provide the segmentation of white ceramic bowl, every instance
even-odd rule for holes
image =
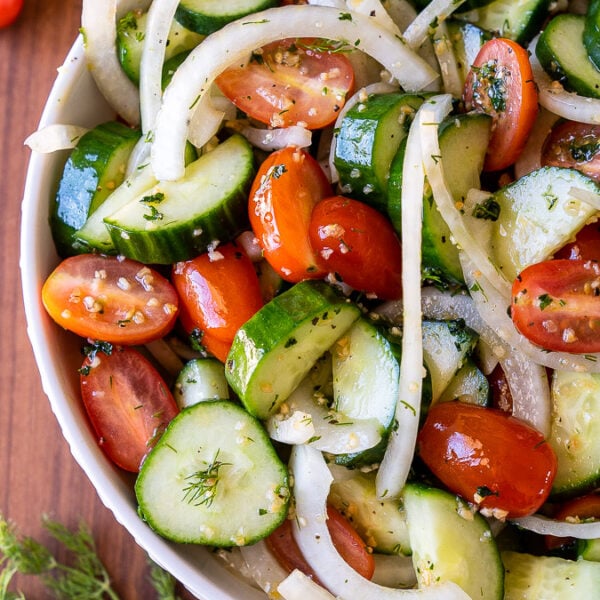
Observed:
[[[250,587],[233,575],[203,547],[172,544],[159,537],[138,517],[132,476],[114,467],[99,448],[92,433],[79,396],[79,378],[77,370],[81,363],[80,340],[57,326],[48,316],[41,303],[41,288],[44,281],[59,261],[48,224],[49,208],[67,155],[63,152],[44,155],[33,153],[28,169],[22,211],[21,246],[21,266],[24,300],[28,331],[41,377],[43,387],[73,455],[88,476],[102,501],[154,561],[168,571],[198,598],[205,600],[264,600],[265,594]],[[92,127],[115,116],[99,93],[85,65],[81,35],[72,48],[60,70],[42,115],[40,127],[55,123],[63,123]]]

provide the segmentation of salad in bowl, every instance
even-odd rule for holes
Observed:
[[[38,240],[22,248],[23,282],[29,330],[46,392],[73,452],[107,505],[153,558],[200,598],[422,598],[469,599],[592,597],[600,587],[600,224],[600,55],[600,3],[538,0],[322,0],[296,3],[259,0],[233,2],[84,0],[81,31],[52,91],[38,130],[26,140],[33,151],[23,207],[23,238]]]

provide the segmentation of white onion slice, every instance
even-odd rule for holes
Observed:
[[[85,48],[85,55],[89,70],[100,91],[107,101],[116,112],[131,125],[137,126],[140,122],[138,89],[132,81],[127,77],[120,64],[117,56],[116,43],[117,0],[83,0],[82,9],[82,28],[84,32]]]
[[[442,77],[444,91],[451,94],[455,98],[460,98],[463,90],[463,82],[462,78],[446,22],[442,20],[435,29],[433,37],[433,47],[439,64],[441,77]]]
[[[290,445],[297,445],[307,443],[315,434],[315,430],[311,414],[298,410],[294,410],[290,415],[283,418],[276,416],[271,417],[267,420],[266,425],[270,438],[276,441]]]
[[[27,137],[24,142],[32,151],[40,153],[51,153],[56,151],[73,149],[77,144],[79,140],[88,130],[87,128],[75,125],[57,124],[51,124],[34,132]]]
[[[302,5],[289,5],[263,11],[233,22],[207,37],[199,46],[195,48],[177,70],[163,96],[163,104],[158,116],[152,151],[152,165],[159,180],[175,180],[181,177],[184,171],[184,149],[190,120],[198,103],[209,90],[214,79],[227,67],[245,60],[254,49],[283,38],[321,36],[326,38],[344,41],[372,56],[393,74],[405,89],[413,91],[420,90],[438,77],[437,73],[393,34],[371,22],[368,17],[354,13],[344,13],[329,7]]]
[[[381,586],[366,579],[360,575],[345,562],[334,547],[326,522],[327,518],[327,498],[332,479],[331,474],[320,452],[307,446],[295,446],[292,450],[290,465],[294,480],[294,493],[296,504],[296,518],[293,522],[294,536],[305,558],[323,585],[333,594],[343,599],[358,598],[362,600],[398,600],[411,598],[429,600],[469,600],[469,596],[456,584],[448,582],[419,589],[403,590]]]
[[[554,124],[559,119],[558,115],[547,110],[542,107],[539,111],[538,115],[535,121],[533,129],[525,146],[515,164],[515,176],[517,179],[541,167],[541,154],[544,143]]]
[[[254,544],[240,547],[242,557],[246,564],[245,574],[253,580],[270,597],[277,589],[281,582],[285,580],[288,574],[273,555],[264,541],[263,539]]]
[[[586,203],[595,209],[600,211],[600,194],[595,193],[589,190],[573,187],[568,191],[573,197]]]
[[[442,22],[456,10],[465,0],[432,0],[417,16],[404,32],[404,38],[409,47],[415,49],[421,46],[425,42],[428,37],[432,22]]]
[[[600,124],[600,99],[590,98],[565,90],[559,82],[553,80],[546,72],[540,63],[535,53],[538,37],[537,35],[529,45],[530,62],[536,84],[538,88],[539,100],[540,105],[552,112],[566,119],[591,124]]]
[[[369,17],[376,23],[396,35],[401,36],[401,32],[399,28],[390,16],[386,9],[382,4],[380,0],[346,0],[347,7],[351,10]]]
[[[397,497],[404,486],[412,463],[418,430],[422,389],[423,369],[422,325],[421,316],[421,250],[424,177],[420,130],[424,113],[430,115],[430,105],[440,97],[435,97],[430,101],[423,104],[416,113],[408,135],[403,166],[401,215],[403,238],[402,265],[403,306],[402,321],[403,330],[398,397],[394,418],[397,424],[391,432],[386,450],[376,477],[376,490],[379,498]]]
[[[312,142],[312,132],[304,127],[294,125],[286,128],[270,129],[252,127],[247,125],[241,127],[239,131],[252,145],[260,149],[271,151],[291,146],[301,148],[305,148],[310,146]]]
[[[600,521],[586,522],[574,522],[560,521],[540,515],[531,515],[531,516],[515,519],[512,522],[525,529],[544,535],[548,534],[559,537],[573,537],[581,539],[595,539],[600,538]]]
[[[309,577],[297,569],[296,569],[278,586],[277,591],[282,595],[285,600],[336,600],[336,598],[326,590],[315,582]]]

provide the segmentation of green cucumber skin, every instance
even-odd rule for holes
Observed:
[[[600,0],[591,0],[585,17],[585,21],[583,37],[583,43],[590,59],[596,67],[600,68]]]
[[[536,55],[544,69],[552,76],[560,80],[571,90],[581,95],[600,99],[600,71],[593,63],[584,44],[584,32],[586,19],[583,15],[565,14],[559,14],[552,19],[541,34],[536,47]]]
[[[156,445],[144,460],[135,484],[140,516],[161,536],[179,543],[193,543],[222,547],[251,544],[267,536],[283,522],[287,515],[290,494],[287,469],[278,456],[262,425],[239,406],[230,401],[218,400],[199,403],[184,409],[173,419]],[[207,466],[215,461],[215,457],[224,464],[218,471],[219,479],[213,501],[195,501],[185,494],[185,489],[198,471],[207,471]]]
[[[239,134],[235,134],[214,149],[186,167],[186,173],[180,181],[160,183],[139,198],[135,198],[115,213],[103,219],[118,253],[141,262],[157,264],[170,264],[192,258],[208,250],[213,243],[229,241],[248,227],[247,195],[255,173],[255,161],[251,145]],[[147,221],[148,203],[144,199],[164,190],[164,198],[155,206],[162,218],[154,222]],[[190,203],[190,186],[198,186]],[[185,211],[181,210],[186,202],[189,208]],[[234,160],[234,169],[227,170]],[[201,206],[208,201],[209,206]]]
[[[99,125],[82,136],[66,161],[51,212],[50,220],[54,241],[60,255],[65,256],[89,251],[87,246],[78,241],[75,234],[85,223],[89,215],[93,213],[109,195],[124,179],[125,167],[130,154],[141,134],[118,122],[107,122]]]
[[[209,400],[229,400],[229,391],[222,363],[216,359],[210,358],[196,358],[188,361],[178,375],[174,386],[173,395],[180,409],[201,402]]]
[[[248,15],[277,5],[276,0],[255,0],[243,2],[239,0],[232,2],[223,2],[216,0],[181,0],[175,14],[175,19],[186,28],[199,34],[208,35],[222,28],[230,22]]]
[[[471,23],[449,18],[447,24],[450,38],[454,51],[462,79],[463,85],[478,53],[484,43],[492,38],[491,33]]]
[[[329,285],[320,281],[303,281],[277,296],[256,313],[236,334],[225,364],[225,371],[228,382],[249,412],[259,418],[263,419],[273,414],[304,377],[317,360],[351,325],[360,315],[359,308],[341,296]]]
[[[351,108],[344,117],[336,137],[334,162],[343,193],[365,202],[383,211],[387,209],[387,199],[388,179],[391,162],[402,141],[406,137],[412,118],[424,100],[424,95],[396,93],[371,95],[365,102],[361,102]],[[400,118],[403,110],[407,111],[404,117]]]

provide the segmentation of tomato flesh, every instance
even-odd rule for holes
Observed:
[[[113,346],[109,354],[99,351],[87,356],[80,371],[81,396],[86,410],[97,436],[99,445],[111,460],[125,471],[137,472],[144,458],[165,428],[178,412],[178,408],[168,387],[152,364],[133,348]]]
[[[326,272],[318,267],[318,259],[310,244],[308,232],[313,207],[323,198],[332,194],[331,187],[319,163],[304,150],[289,147],[273,152],[261,165],[251,188],[249,203],[249,217],[252,229],[263,251],[265,259],[284,280],[295,283],[308,278],[322,278]]]
[[[315,129],[325,127],[334,121],[354,83],[354,74],[351,64],[344,55],[320,50],[321,45],[326,49],[333,43],[312,39],[288,39],[272,43],[255,52],[248,64],[240,67],[229,67],[215,81],[223,93],[239,108],[254,119],[274,127],[288,127],[292,125],[301,125],[309,129]]]
[[[132,345],[143,344],[162,337],[171,330],[177,319],[179,300],[176,292],[171,283],[156,271],[141,263],[128,259],[92,254],[82,254],[65,259],[49,276],[42,288],[42,301],[48,313],[58,324],[82,337],[102,340],[117,344]]]
[[[375,209],[359,201],[340,196],[334,196],[323,200],[316,205],[312,213],[309,229],[309,236],[312,247],[318,254],[318,261],[321,269],[335,274],[345,283],[356,289],[386,300],[399,299],[402,294],[402,258],[401,245],[389,220]]]
[[[515,42],[504,38],[495,38],[485,43],[480,50],[466,79],[463,95],[466,111],[473,110],[491,115],[493,119],[492,133],[484,166],[485,171],[497,171],[508,167],[515,162],[522,150],[531,132],[538,111],[538,95],[527,51]]]
[[[596,222],[584,226],[576,235],[575,241],[566,245],[553,255],[555,259],[569,259],[576,260],[578,259],[600,261],[600,222]]]
[[[328,505],[327,510],[328,517],[327,525],[335,547],[345,561],[361,575],[370,580],[374,572],[374,560],[363,541],[347,519],[332,507]],[[265,540],[267,545],[283,568],[290,572],[298,569],[319,583],[318,578],[304,557],[293,536],[292,522],[287,518],[285,522]]]
[[[556,456],[540,432],[499,410],[454,401],[436,404],[430,410],[418,437],[418,453],[429,468],[450,490],[498,517],[520,517],[534,513],[545,501],[549,495],[556,470]]]
[[[237,330],[262,307],[263,303],[260,285],[252,263],[241,247],[231,243],[219,246],[214,252],[203,254],[191,260],[178,263],[174,266],[172,279],[181,299],[182,307],[182,322],[188,333],[197,328],[202,333],[201,344],[217,358],[224,363]]]
[[[516,328],[533,343],[548,350],[576,353],[595,353],[600,351],[600,264],[594,261],[559,259],[541,262],[524,269],[515,281],[512,288],[511,316]]]

